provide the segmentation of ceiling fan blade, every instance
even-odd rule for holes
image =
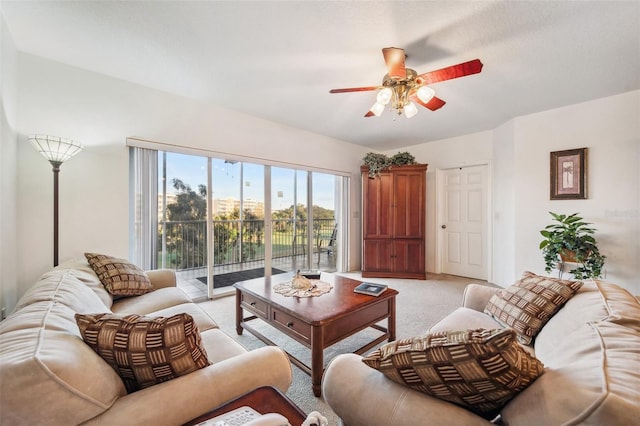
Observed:
[[[475,59],[470,61],[462,63],[452,66],[429,72],[419,75],[416,79],[420,84],[424,84],[426,85],[474,74],[481,72],[483,65],[479,59]]]
[[[411,96],[411,100],[432,111],[435,111],[439,109],[446,104],[446,102],[439,98],[434,96],[427,102],[426,103],[422,101],[416,96]]]
[[[344,88],[340,89],[332,89],[328,92],[333,93],[339,93],[354,92],[367,91],[371,91],[376,90],[380,88],[380,86],[370,86],[368,87]]]
[[[388,75],[392,78],[397,78],[402,79],[406,78],[405,55],[404,49],[398,48],[391,47],[387,48],[383,48],[382,50],[385,62],[387,66],[388,71]]]

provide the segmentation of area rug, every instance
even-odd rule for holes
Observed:
[[[264,276],[264,268],[257,268],[253,269],[214,275],[213,279],[214,283],[214,288],[219,288],[231,286],[237,282],[262,277]],[[286,272],[272,267],[272,275],[280,274]],[[207,285],[207,276],[203,277],[198,277],[197,279],[204,284]]]

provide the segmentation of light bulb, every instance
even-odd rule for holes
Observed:
[[[413,102],[409,102],[404,108],[404,113],[407,118],[410,118],[417,114],[417,108]]]
[[[426,86],[422,86],[417,90],[416,94],[417,96],[422,102],[427,103],[434,96],[435,92],[434,90],[429,87]]]
[[[387,87],[379,91],[377,95],[377,102],[383,105],[384,105],[388,104],[391,99],[392,95],[392,91],[391,89]]]
[[[383,103],[377,102],[371,107],[370,111],[376,116],[380,116],[384,110],[385,105]]]

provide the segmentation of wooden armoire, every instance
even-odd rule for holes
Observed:
[[[361,167],[363,187],[363,207],[362,211],[363,227],[363,248],[362,277],[384,277],[426,279],[425,256],[426,174],[427,164],[412,165],[394,166],[382,172],[374,178],[369,178],[367,165]]]

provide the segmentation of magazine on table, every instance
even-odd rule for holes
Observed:
[[[378,296],[386,290],[388,286],[383,284],[363,282],[354,289],[355,293],[365,294],[373,296]]]

